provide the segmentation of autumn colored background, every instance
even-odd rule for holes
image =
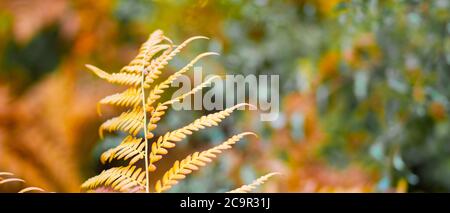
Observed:
[[[83,64],[93,64],[110,72],[117,71],[134,57],[141,43],[156,29],[161,29],[177,43],[191,36],[204,35],[211,40],[194,43],[165,71],[166,75],[202,51],[218,51],[222,56],[205,59],[202,66],[207,73],[224,74],[278,74],[280,78],[281,117],[275,122],[260,122],[258,112],[240,112],[227,119],[222,126],[199,132],[177,148],[171,159],[177,159],[191,152],[220,142],[236,132],[255,131],[261,137],[241,142],[236,149],[227,152],[214,163],[184,181],[170,192],[221,192],[250,181],[262,174],[272,171],[282,172],[282,176],[274,178],[262,187],[261,192],[450,192],[450,124],[449,120],[450,76],[450,2],[446,0],[423,1],[391,0],[352,1],[326,0],[250,0],[213,1],[85,0],[0,0],[0,171],[12,172],[26,180],[27,184],[58,192],[79,192],[81,182],[105,169],[99,162],[99,153],[120,142],[121,135],[110,135],[101,142],[96,128],[110,115],[117,113],[117,109],[105,107],[106,116],[96,115],[96,101],[118,90],[87,71]],[[161,131],[177,128],[206,112],[171,112],[161,123]],[[0,191],[10,191],[12,186],[1,186]]]

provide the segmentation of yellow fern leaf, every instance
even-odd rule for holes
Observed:
[[[109,81],[112,83],[115,83],[124,85],[135,86],[139,86],[141,83],[141,76],[140,74],[122,73],[113,73]],[[148,88],[150,86],[144,83],[144,88]]]
[[[148,75],[146,76],[145,83],[146,85],[149,84],[153,83],[156,79],[158,79],[161,73],[161,69],[163,69],[173,57],[177,54],[186,46],[192,41],[196,40],[197,39],[208,39],[207,37],[201,36],[196,36],[188,39],[179,45],[172,51],[168,50],[163,52],[160,56],[151,61],[150,65],[146,67],[146,72],[148,72]]]
[[[114,83],[122,85],[134,86],[136,87],[140,85],[141,83],[141,75],[138,73],[124,73],[126,72],[120,73],[114,73],[110,74],[92,65],[87,64],[86,67],[99,77],[111,83]],[[144,83],[144,87],[147,88],[150,86],[148,84]]]
[[[158,100],[161,96],[160,95],[165,92],[163,91],[168,88],[169,88],[169,86],[173,81],[193,67],[193,66],[197,61],[206,56],[213,55],[218,55],[218,53],[212,52],[207,52],[199,55],[188,63],[188,64],[181,69],[170,76],[164,81],[157,85],[153,87],[148,96],[147,105],[150,106]]]
[[[124,107],[136,107],[140,104],[141,100],[141,90],[137,88],[133,87],[131,87],[121,93],[117,93],[112,95],[110,95],[100,100],[97,106],[97,110],[98,114],[101,114],[101,106],[102,104],[106,104]]]
[[[238,108],[249,104],[243,103],[216,113],[203,116],[186,126],[164,134],[151,144],[151,150],[148,149],[148,139],[153,138],[153,131],[170,105],[179,102],[210,84],[217,76],[207,80],[190,91],[175,98],[161,103],[159,99],[172,82],[193,67],[196,62],[204,56],[216,54],[208,52],[199,55],[182,68],[163,81],[151,88],[150,85],[158,79],[164,68],[183,48],[196,39],[208,39],[201,36],[189,38],[177,46],[168,38],[164,36],[162,31],[158,30],[152,33],[149,37],[141,46],[136,57],[118,72],[110,74],[92,65],[85,66],[99,77],[111,83],[128,86],[125,91],[108,96],[99,101],[98,106],[99,115],[101,111],[100,105],[105,104],[130,108],[118,116],[105,121],[99,128],[100,137],[103,138],[104,131],[112,132],[117,131],[122,131],[128,134],[119,145],[104,152],[101,156],[102,163],[110,162],[114,160],[124,160],[129,161],[128,166],[115,167],[104,171],[98,175],[89,179],[82,184],[82,188],[87,191],[102,192],[114,191],[131,192],[149,192],[149,171],[156,170],[155,163],[168,153],[168,149],[175,147],[177,143],[195,132],[207,127],[216,126],[225,118]],[[163,178],[156,183],[155,188],[158,193],[169,189],[188,174],[209,162],[224,150],[228,149],[242,137],[251,133],[242,133],[231,138],[220,145],[202,152],[196,152],[181,161],[176,161],[172,168],[164,174]],[[134,165],[144,158],[144,168],[139,168]],[[249,189],[265,180],[261,178],[257,183],[252,184],[241,190]],[[143,130],[144,137],[140,138],[135,136]],[[33,190],[33,187],[21,191]],[[150,116],[149,121],[146,116]]]
[[[218,76],[213,76],[205,81],[201,84],[195,87],[195,88],[188,92],[175,98],[170,100],[163,103],[158,103],[157,107],[153,109],[153,107],[149,107],[149,110],[153,110],[151,111],[151,115],[147,128],[147,135],[149,139],[154,137],[152,132],[157,126],[156,124],[161,118],[165,113],[165,110],[168,109],[168,106],[174,103],[182,100],[188,96],[189,96],[199,91],[210,84],[212,80],[213,80],[220,77]]]
[[[0,185],[3,184],[13,182],[23,182],[21,183],[25,182],[24,180],[17,178],[6,178],[4,179],[0,179]]]
[[[103,137],[103,131],[107,130],[107,131],[111,132],[120,130],[128,133],[134,136],[136,136],[139,132],[144,126],[144,113],[142,109],[143,108],[137,107],[125,112],[124,112],[119,116],[110,119],[106,121],[100,126],[99,130],[99,134],[102,139]]]
[[[145,145],[142,140],[142,138],[137,138],[130,136],[128,136],[124,138],[124,139],[118,146],[110,149],[103,153],[100,158],[102,163],[105,164],[106,162],[110,162],[114,159],[121,160],[121,159],[126,160],[130,159],[129,165],[131,165],[135,164],[138,160],[143,159],[144,159],[145,155],[144,151]]]
[[[165,44],[163,45],[159,45],[153,46],[155,47],[140,49],[144,52],[140,52],[138,56],[130,62],[130,64],[124,67],[119,71],[121,72],[134,73],[140,73],[143,71],[142,67],[146,67],[150,65],[149,59],[150,59],[157,54],[163,50],[168,49],[172,46],[170,45]]]
[[[105,80],[109,80],[111,77],[112,76],[108,73],[93,65],[87,64],[84,66],[87,68],[100,78]]]
[[[2,176],[12,176],[15,174],[8,172],[0,172],[0,178],[2,178]]]
[[[145,67],[149,65],[149,59],[150,59],[156,54],[160,51],[168,48],[172,45],[158,45],[161,41],[165,39],[164,35],[162,30],[157,30],[150,34],[149,37],[146,42],[143,43],[140,48],[137,56],[126,66],[121,69],[120,72],[141,73],[142,69],[143,65]]]
[[[25,183],[26,182],[22,179],[13,177],[10,177],[14,175],[15,174],[8,172],[0,172],[0,185],[17,182],[21,183]],[[34,191],[38,191],[45,192],[42,188],[36,187],[27,187],[22,189],[17,193],[24,193]]]
[[[38,191],[45,192],[42,188],[36,187],[27,187],[23,189],[18,192],[19,193],[25,193],[33,191]]]
[[[83,183],[81,187],[86,190],[91,190],[99,187],[100,186],[105,186],[110,187],[114,190],[122,192],[125,192],[138,189],[137,191],[145,191],[145,173],[142,169],[135,166],[127,166],[125,167],[114,167],[104,171],[98,175],[91,178],[87,180]]]
[[[250,192],[267,181],[269,178],[275,175],[279,175],[279,173],[273,172],[275,173],[270,173],[266,175],[262,176],[259,178],[255,180],[250,184],[246,185],[244,185],[238,188],[228,192],[226,193],[246,193]]]
[[[154,165],[154,163],[160,160],[163,155],[167,154],[167,149],[175,147],[175,143],[180,141],[190,135],[194,132],[207,127],[216,126],[225,118],[231,114],[234,110],[244,105],[253,106],[246,103],[242,103],[226,109],[222,111],[204,116],[198,119],[186,126],[176,130],[167,133],[159,137],[157,141],[152,143],[151,150],[149,157],[150,160],[149,165],[149,170],[153,172],[156,168]]]
[[[216,155],[222,153],[222,151],[229,149],[237,142],[243,137],[247,135],[257,135],[250,132],[246,132],[234,136],[228,139],[228,140],[217,146],[202,152],[196,152],[188,156],[184,159],[180,161],[176,161],[172,167],[166,172],[164,174],[162,179],[157,181],[155,187],[155,192],[161,192],[165,191],[169,189],[183,179],[189,174],[193,171],[197,170],[201,167],[205,166],[207,163],[211,162],[213,158],[216,158]]]

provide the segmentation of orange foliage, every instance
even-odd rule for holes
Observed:
[[[85,154],[93,145],[88,142],[96,139],[83,137],[96,134],[85,134],[92,130],[97,121],[95,114],[95,102],[101,90],[90,84],[77,84],[76,78],[72,77],[70,72],[60,72],[52,75],[35,86],[22,96],[14,100],[8,93],[8,89],[3,87],[1,91],[0,102],[4,103],[0,109],[0,157],[0,170],[13,172],[27,181],[30,185],[34,185],[50,191],[69,192],[78,192],[82,177],[80,165],[82,165]]]
[[[321,57],[318,67],[319,65],[319,78],[322,82],[324,80],[336,78],[339,73],[338,74],[339,69],[340,55],[338,52],[334,51],[329,51],[331,52],[327,52],[323,57]]]
[[[441,121],[445,119],[446,119],[447,115],[447,111],[445,107],[442,103],[435,101],[431,103],[428,110],[430,115],[433,119],[437,121]]]

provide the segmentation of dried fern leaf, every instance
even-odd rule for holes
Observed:
[[[95,66],[94,65],[86,64],[85,67],[87,68],[100,78],[105,80],[109,80],[111,77],[111,75],[110,74]]]
[[[0,172],[0,176],[12,176],[15,174],[8,172]]]
[[[29,187],[25,188],[19,191],[18,193],[25,193],[33,191],[38,191],[45,192],[44,190],[38,187]]]
[[[21,179],[17,178],[7,178],[3,179],[0,179],[0,185],[3,184],[13,182],[20,182],[24,183],[25,181]]]
[[[111,76],[111,78],[109,80],[110,83],[114,83],[122,85],[135,86],[140,86],[141,82],[141,76],[140,74],[122,73],[113,73]],[[149,86],[149,85],[144,83],[144,88],[148,88]]]
[[[246,103],[242,103],[226,109],[222,111],[204,116],[198,119],[186,126],[176,130],[167,133],[159,137],[157,141],[152,143],[151,150],[149,157],[150,160],[149,165],[149,171],[153,171],[156,170],[154,163],[160,160],[162,156],[168,153],[167,149],[175,147],[175,143],[180,141],[190,135],[194,132],[207,127],[216,126],[225,118],[229,116],[233,111],[240,107],[245,105],[252,106],[252,105]]]
[[[121,85],[136,86],[134,87],[140,86],[141,82],[141,74],[137,73],[124,73],[126,72],[120,73],[114,73],[110,74],[92,65],[87,64],[86,67],[99,77],[111,83],[113,83]],[[150,86],[148,84],[144,83],[144,87],[147,88]]]
[[[147,92],[151,84],[160,77],[162,70],[179,52],[191,42],[197,39],[208,39],[202,36],[192,37],[177,46],[168,38],[164,36],[162,31],[156,30],[141,46],[137,55],[131,62],[116,73],[108,73],[92,65],[85,66],[99,77],[111,83],[129,86],[125,91],[105,97],[98,104],[98,112],[101,113],[101,105],[106,104],[131,108],[118,116],[105,121],[99,128],[100,137],[103,138],[103,132],[123,131],[129,134],[119,145],[104,152],[101,156],[102,163],[111,162],[115,160],[129,160],[128,166],[115,167],[104,171],[98,175],[89,179],[82,184],[82,188],[89,192],[111,192],[115,191],[128,192],[149,192],[149,177],[148,172],[156,170],[155,163],[168,153],[168,149],[175,147],[177,143],[195,132],[208,127],[216,126],[236,109],[244,105],[253,106],[245,103],[239,104],[219,112],[203,116],[186,126],[162,135],[152,143],[150,154],[147,148],[149,139],[153,137],[152,133],[170,105],[180,101],[189,96],[199,91],[204,87],[210,84],[217,76],[209,79],[188,92],[173,99],[163,102],[159,102],[162,95],[172,82],[192,68],[197,61],[206,56],[216,54],[209,52],[200,54],[181,69],[170,76]],[[252,133],[243,133],[232,137],[220,145],[202,152],[196,152],[182,160],[175,163],[155,185],[155,191],[161,192],[169,189],[193,171],[199,169],[199,167],[204,166],[224,150],[228,149],[244,136]],[[233,191],[249,191],[269,178],[271,174],[262,177],[253,183]],[[135,165],[140,159],[145,159],[145,168],[139,168]],[[30,187],[20,191],[25,192],[39,189]],[[144,129],[144,138],[135,137]],[[12,178],[8,178],[11,182],[20,180]],[[147,112],[151,116],[147,121]],[[0,173],[7,176],[10,173]],[[0,181],[4,181],[0,176]]]
[[[102,186],[112,187],[115,191],[126,192],[137,187],[141,190],[138,191],[145,191],[145,175],[146,173],[142,171],[142,169],[135,166],[127,166],[125,167],[114,167],[104,171],[98,175],[91,178],[85,181],[82,185],[82,189],[88,190],[92,190]]]
[[[149,49],[144,49],[137,58],[133,59],[130,64],[122,68],[120,72],[133,73],[141,73],[143,69],[142,68],[142,67],[146,67],[150,65],[149,59],[150,59],[157,54],[163,50],[169,49],[172,45],[163,44],[165,45],[157,45]]]
[[[157,127],[157,123],[165,113],[166,109],[168,109],[168,106],[162,104],[158,104],[158,105],[151,113],[151,115],[149,121],[147,125],[147,139],[150,139],[154,137],[154,134],[151,132]]]
[[[117,94],[110,95],[100,100],[97,106],[97,111],[100,116],[101,112],[101,104],[106,105],[106,104],[118,106],[123,107],[138,107],[141,101],[141,90],[135,87],[131,87],[121,93],[115,93]]]
[[[129,165],[131,165],[135,164],[138,160],[143,159],[145,158],[145,154],[144,150],[145,146],[145,143],[143,143],[142,138],[136,138],[131,136],[127,136],[118,146],[108,150],[101,155],[101,161],[104,165],[106,162],[110,162],[114,159],[121,160],[121,159],[125,160],[129,160],[130,158]]]
[[[149,84],[153,83],[156,79],[158,79],[161,73],[161,69],[163,69],[173,57],[177,54],[186,46],[192,41],[196,40],[197,39],[208,39],[207,37],[201,36],[197,36],[189,38],[175,48],[173,51],[169,51],[172,50],[170,48],[165,51],[158,57],[152,60],[149,66],[146,67],[146,72],[148,72],[148,75],[146,76],[145,83],[146,85]]]
[[[163,103],[158,103],[157,107],[153,109],[153,107],[149,107],[151,111],[151,116],[148,123],[147,128],[147,136],[149,139],[154,137],[152,136],[154,136],[152,132],[157,127],[157,123],[165,113],[165,112],[168,108],[168,106],[174,103],[182,100],[188,96],[189,96],[199,91],[210,84],[212,80],[213,80],[220,77],[218,76],[213,76],[205,81],[201,84],[195,87],[195,88],[188,92],[175,98],[170,100]]]
[[[142,109],[143,108],[137,107],[135,108],[128,110],[130,111],[124,112],[118,116],[110,119],[106,121],[100,126],[99,130],[99,134],[102,139],[103,137],[103,131],[107,131],[111,132],[116,131],[123,131],[128,133],[134,136],[136,136],[139,132],[144,126],[144,113]]]
[[[142,66],[148,66],[149,64],[148,58],[149,59],[160,51],[169,47],[169,45],[158,45],[164,38],[163,32],[160,30],[155,30],[149,37],[146,42],[143,43],[140,48],[137,56],[126,66],[121,69],[120,72],[139,73],[143,72],[142,71]]]
[[[195,65],[194,64],[202,58],[207,56],[214,55],[218,55],[218,53],[212,52],[207,52],[199,55],[188,63],[188,64],[181,69],[170,76],[164,81],[157,85],[153,87],[149,94],[147,102],[147,105],[150,106],[158,100],[159,100],[161,94],[163,94],[165,89],[169,88],[171,83],[186,72],[191,68]]]
[[[269,178],[275,175],[279,175],[279,173],[273,172],[275,173],[270,173],[266,175],[262,176],[259,178],[255,180],[250,184],[246,185],[244,185],[238,188],[228,192],[226,193],[246,193],[250,192],[255,189],[260,185],[261,185],[266,182]]]
[[[8,172],[0,172],[0,185],[15,182],[24,183],[26,182],[22,179],[13,177],[9,177],[5,178],[5,176],[12,176],[15,174]],[[39,191],[43,192],[45,191],[41,188],[37,187],[27,187],[25,188],[20,190],[18,193],[24,193],[32,191]]]
[[[228,139],[228,140],[217,146],[202,152],[196,152],[188,156],[180,161],[177,160],[174,164],[169,170],[165,172],[162,179],[157,181],[155,185],[155,192],[161,192],[166,191],[183,179],[189,174],[210,162],[218,156],[215,155],[222,153],[222,151],[229,149],[237,142],[243,137],[247,135],[257,135],[251,132],[246,132],[234,136]]]

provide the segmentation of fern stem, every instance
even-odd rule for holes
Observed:
[[[145,169],[146,183],[145,187],[146,189],[146,193],[149,193],[149,184],[148,159],[148,148],[147,129],[147,115],[146,108],[145,93],[144,84],[145,78],[145,74],[144,69],[142,69],[141,88],[142,101],[143,117],[144,115],[143,124],[144,135],[145,149]]]

